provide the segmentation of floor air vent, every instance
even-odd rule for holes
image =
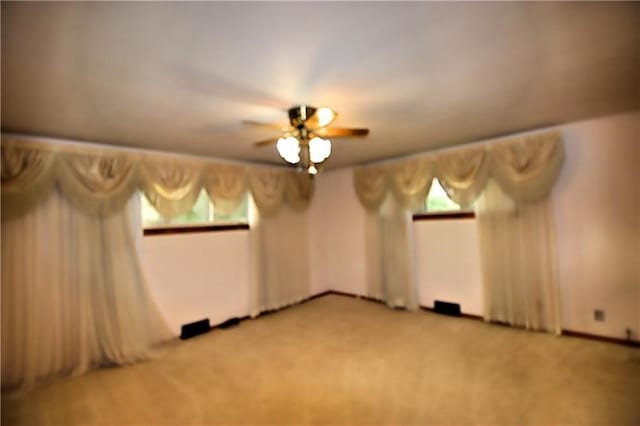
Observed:
[[[240,318],[234,317],[233,317],[218,325],[218,328],[223,329],[227,329],[236,326],[240,323]]]
[[[188,324],[182,325],[180,339],[187,339],[209,331],[211,328],[210,323],[208,318]]]
[[[453,303],[436,300],[434,303],[434,312],[447,315],[454,316],[461,316],[460,304]]]

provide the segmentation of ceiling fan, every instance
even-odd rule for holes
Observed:
[[[295,166],[314,176],[318,171],[317,166],[322,163],[331,155],[331,143],[328,138],[362,137],[368,135],[370,129],[362,128],[337,128],[328,126],[337,118],[337,113],[329,108],[323,107],[318,108],[306,105],[298,105],[289,109],[288,114],[290,125],[283,125],[246,120],[242,123],[275,129],[282,132],[282,136],[268,139],[257,142],[253,145],[260,147],[275,144],[279,155],[288,163]]]

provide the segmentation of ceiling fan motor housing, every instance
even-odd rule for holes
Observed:
[[[299,130],[304,128],[304,124],[308,118],[312,116],[316,112],[316,108],[310,106],[304,105],[300,105],[292,108],[288,110],[289,117],[291,125]]]

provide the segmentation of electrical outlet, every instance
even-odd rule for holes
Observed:
[[[597,321],[604,322],[605,320],[605,312],[602,310],[594,310],[594,320]]]

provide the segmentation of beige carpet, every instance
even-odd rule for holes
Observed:
[[[467,319],[444,317],[436,314],[395,311],[375,303],[331,295],[252,321],[244,321],[234,329],[220,330],[170,346],[159,359],[127,367],[102,370],[49,384],[19,398],[2,398],[2,425],[77,424],[170,424],[174,425],[223,423],[270,424],[296,423],[367,424],[526,424],[640,424],[640,351],[619,345],[517,330]]]

